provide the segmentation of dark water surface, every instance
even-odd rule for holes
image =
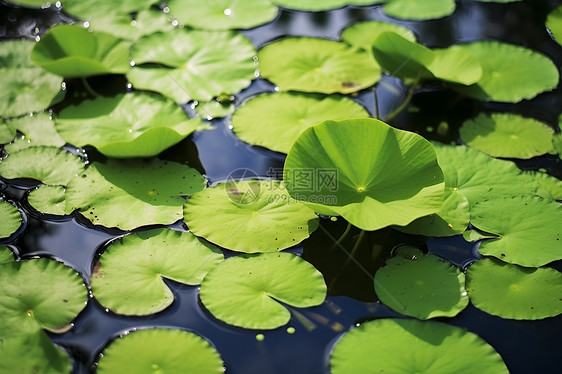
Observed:
[[[323,272],[330,287],[330,295],[322,306],[305,309],[291,308],[293,317],[287,326],[271,331],[252,331],[229,326],[213,318],[198,301],[198,288],[167,281],[175,296],[175,302],[163,312],[147,317],[124,317],[108,312],[93,299],[75,321],[75,328],[62,335],[51,335],[53,341],[67,349],[75,360],[74,373],[90,373],[99,353],[109,341],[128,330],[152,326],[165,326],[190,330],[206,337],[216,346],[230,374],[297,373],[327,373],[330,349],[337,338],[356,323],[374,318],[399,315],[375,301],[372,279],[374,272],[393,247],[404,243],[420,246],[464,268],[478,257],[477,248],[460,237],[433,239],[402,234],[388,228],[367,235],[365,248],[360,248],[356,256],[363,266],[340,269],[347,255],[338,249],[327,250],[346,227],[343,221],[322,220],[321,227],[296,251]],[[283,11],[278,19],[267,25],[243,33],[259,47],[284,35],[303,35],[336,39],[344,27],[360,20],[383,20],[407,26],[415,31],[420,42],[432,47],[442,47],[455,43],[486,39],[495,39],[535,49],[549,56],[558,66],[562,66],[562,48],[551,40],[544,26],[546,14],[559,3],[553,0],[531,0],[509,4],[481,3],[467,0],[458,2],[456,14],[440,20],[417,22],[394,20],[384,15],[380,7],[350,7],[328,12],[314,13]],[[26,224],[14,237],[4,241],[21,257],[46,256],[60,259],[81,273],[85,280],[89,278],[93,259],[107,241],[124,234],[118,230],[107,230],[93,225],[81,217],[48,218],[34,211],[25,202],[26,190],[31,184],[19,186],[0,181],[0,193],[9,199],[17,202],[26,217]],[[559,353],[562,346],[562,317],[537,321],[505,320],[480,311],[470,305],[455,318],[438,320],[467,329],[481,336],[501,354],[512,373],[560,373]],[[411,104],[420,111],[405,112],[396,119],[394,125],[419,133],[428,138],[446,142],[457,141],[459,124],[483,110],[497,110],[515,112],[536,118],[554,126],[562,109],[562,96],[559,89],[518,105],[479,103],[459,97],[436,86],[417,91]],[[269,169],[283,167],[284,155],[243,143],[232,134],[228,119],[212,121],[213,129],[195,134],[166,152],[160,157],[188,163],[206,174],[211,182],[223,180],[235,169],[248,168],[260,176],[267,176]],[[55,10],[27,10],[0,3],[0,39],[31,37],[44,33],[51,25],[70,20]],[[405,97],[404,87],[397,79],[386,77],[377,87],[380,115],[391,112]],[[523,169],[543,169],[562,179],[562,162],[556,157],[547,156],[519,162]],[[259,79],[234,99],[237,105],[257,93],[275,90],[269,82]],[[375,113],[373,92],[367,90],[355,96],[371,113]],[[112,92],[125,90],[125,81],[114,78]],[[108,83],[108,77],[90,79],[96,89]],[[90,160],[103,157],[90,150]],[[255,340],[258,333],[264,333],[264,341]],[[285,330],[290,326],[297,330],[293,335]],[[372,248],[378,248],[378,257],[373,254]],[[73,89],[72,82],[68,82],[69,92]],[[62,105],[72,101],[71,96]],[[358,233],[351,231],[350,238]]]

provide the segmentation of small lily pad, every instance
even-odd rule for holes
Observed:
[[[68,107],[62,110],[56,120],[56,127],[61,136],[69,143],[79,147],[90,145],[94,146],[104,155],[117,158],[146,157],[157,155],[165,149],[179,142],[196,130],[200,123],[200,119],[189,119],[186,113],[172,101],[155,94],[141,93],[131,93],[108,98],[104,97],[83,101],[79,105]]]
[[[225,369],[218,353],[208,341],[198,335],[187,331],[161,328],[153,328],[130,332],[112,342],[104,349],[103,354],[99,361],[96,372],[100,374],[114,374],[127,373],[145,374],[168,373],[191,373],[204,374],[223,373]]]
[[[154,229],[125,236],[109,245],[96,264],[90,281],[94,297],[105,307],[119,314],[134,315],[147,315],[160,312],[172,304],[174,297],[168,286],[164,283],[163,278],[190,285],[197,285],[202,281],[207,272],[223,259],[222,253],[215,247],[200,240],[191,233],[164,229]]]
[[[466,95],[480,100],[515,103],[519,102],[524,99],[530,100],[540,93],[553,90],[559,83],[559,73],[554,63],[544,55],[526,48],[496,41],[480,41],[462,45],[457,45],[450,48],[459,49],[470,53],[480,62],[482,69],[482,77],[476,84],[469,86],[453,86],[454,89]]]
[[[371,86],[380,80],[380,68],[366,52],[357,50],[344,43],[331,40],[305,37],[292,37],[276,41],[262,48],[258,53],[261,77],[269,80],[285,91],[317,92],[326,94],[335,93],[352,93]]]
[[[28,196],[28,203],[35,209],[43,214],[58,215],[65,215],[65,189],[63,186],[41,185],[39,187],[31,191]]]
[[[270,0],[275,4],[284,8],[305,11],[320,11],[333,9],[340,8],[347,5],[370,5],[384,1],[385,0],[324,0],[320,1],[316,0]]]
[[[0,198],[0,217],[3,217],[0,221],[0,238],[7,238],[15,232],[21,226],[22,222],[22,217],[20,212],[17,207],[8,202],[7,202]]]
[[[502,113],[494,113],[490,115],[482,114],[477,117],[464,123],[460,129],[460,136],[462,141],[470,147],[474,148],[495,157],[518,158],[526,159],[545,154],[552,149],[552,137],[554,130],[547,125],[539,121],[514,114]]]
[[[500,236],[496,239],[487,240],[481,243],[479,250],[482,255],[493,256],[507,262],[523,266],[534,267],[541,266],[553,261],[562,259],[561,243],[562,229],[562,206],[555,202],[543,199],[539,197],[526,196],[482,201],[474,205],[471,212],[471,222],[477,229]]]
[[[403,319],[392,319],[388,318],[366,322],[348,332],[336,343],[330,359],[331,374],[368,373],[376,373],[380,372],[398,374],[425,373],[470,373],[481,372],[499,374],[507,374],[508,370],[499,354],[480,337],[461,328],[441,323]]]
[[[200,296],[203,304],[213,316],[228,324],[251,329],[274,329],[284,325],[289,321],[291,314],[280,302],[286,305],[301,308],[314,306],[322,304],[326,296],[327,289],[322,274],[311,265],[297,256],[287,253],[269,253],[253,255],[243,255],[232,257],[219,264],[209,272],[201,284]]]
[[[375,290],[380,301],[394,310],[400,313],[422,319],[427,319],[437,317],[454,317],[468,305],[468,298],[465,288],[465,275],[456,267],[444,261],[433,255],[425,255],[417,249],[413,254],[409,252],[407,256],[399,252],[386,261],[385,265],[377,270],[374,280]]]
[[[18,150],[32,146],[49,146],[62,147],[66,142],[60,137],[55,128],[51,115],[48,113],[39,113],[31,116],[26,116],[11,120],[6,124],[11,128],[19,131],[22,135],[15,138],[11,144],[7,144],[4,148],[8,153],[12,153]]]
[[[200,0],[170,0],[166,4],[169,8],[172,15],[184,24],[197,29],[219,30],[238,29],[247,29],[259,26],[268,23],[277,17],[278,11],[277,6],[273,5],[270,0],[206,0],[205,6],[201,6]]]
[[[396,18],[412,20],[425,20],[442,18],[453,14],[456,8],[455,0],[425,0],[421,2],[418,0],[386,0],[386,3],[383,8],[385,13]]]
[[[17,179],[21,178],[37,180],[46,184],[59,185],[66,185],[73,178],[82,172],[85,167],[84,161],[79,157],[74,155],[69,152],[56,147],[44,146],[35,146],[23,149],[10,154],[0,161],[0,175],[5,178],[10,179]]]
[[[435,152],[429,142],[417,134],[393,128],[381,121],[373,119],[354,119],[345,121],[327,121],[308,128],[301,134],[291,149],[285,162],[284,180],[291,195],[305,202],[318,213],[330,215],[340,215],[354,225],[364,230],[376,230],[391,225],[406,225],[418,218],[437,212],[443,202],[443,175],[437,163]],[[312,173],[301,172],[312,169]]]
[[[48,71],[60,76],[70,78],[109,74],[125,74],[129,69],[129,51],[126,43],[112,35],[100,32],[91,32],[79,25],[57,25],[50,29],[35,46],[31,52],[31,59],[34,63]]]
[[[552,11],[552,12],[547,15],[546,25],[552,36],[559,44],[562,44],[562,6],[559,6]]]
[[[148,160],[129,160],[125,161],[109,160],[105,163],[93,162],[90,167],[68,183],[66,194],[66,214],[78,209],[82,215],[95,224],[127,230],[146,225],[159,224],[170,224],[182,218],[182,207],[185,201],[185,196],[205,188],[206,180],[196,170],[174,162],[163,161],[155,158]]]
[[[0,87],[0,116],[7,117],[16,117],[23,114],[44,110],[64,97],[62,89],[62,78],[47,72],[33,64],[29,58],[31,51],[36,43],[29,41],[5,41],[0,44]]]
[[[341,39],[345,42],[354,47],[359,48],[368,52],[371,53],[373,44],[381,33],[389,31],[393,32],[412,42],[416,42],[416,37],[412,31],[402,26],[390,23],[379,21],[364,21],[362,22],[356,22],[342,31],[341,35]]]
[[[174,100],[178,103],[185,103],[191,100],[197,100],[208,101],[222,94],[229,94],[236,93],[248,86],[255,77],[257,66],[254,62],[256,52],[251,41],[241,34],[233,31],[198,31],[183,29],[178,29],[165,33],[157,33],[140,39],[132,48],[131,52],[135,67],[126,75],[135,88],[158,92]]]
[[[298,244],[318,228],[318,218],[311,209],[300,202],[291,199],[282,182],[273,180],[249,180],[221,184],[194,194],[188,199],[184,207],[184,214],[186,223],[190,231],[222,247],[236,251],[248,253],[278,251]]]
[[[326,96],[282,92],[278,93],[260,95],[246,102],[236,111],[231,120],[234,132],[239,138],[248,143],[265,147],[278,152],[288,153],[291,147],[300,134],[308,127],[330,119],[335,120],[341,120],[364,117],[369,117],[369,114],[363,106],[348,98],[338,95]]]
[[[562,274],[554,269],[550,268],[542,268],[532,269],[506,263],[493,259],[483,259],[472,264],[467,271],[467,289],[472,303],[478,308],[488,313],[508,319],[527,320],[536,320],[555,316],[562,313]]]

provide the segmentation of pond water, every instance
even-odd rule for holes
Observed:
[[[433,239],[403,234],[390,229],[383,229],[368,235],[365,248],[357,253],[360,268],[353,263],[341,271],[347,255],[339,250],[325,251],[345,229],[344,221],[321,220],[321,228],[299,247],[291,249],[312,263],[325,275],[330,295],[323,305],[303,310],[291,309],[293,317],[287,326],[271,331],[252,331],[229,326],[215,319],[206,312],[198,299],[198,288],[167,281],[175,296],[175,302],[163,312],[145,317],[125,317],[108,312],[93,299],[75,321],[75,328],[64,334],[51,336],[52,340],[69,351],[75,362],[74,373],[87,373],[91,371],[100,352],[110,341],[127,330],[150,326],[178,327],[199,333],[213,342],[223,359],[230,374],[275,373],[327,373],[329,353],[334,341],[353,325],[376,317],[400,315],[376,301],[372,285],[373,273],[384,257],[373,259],[367,249],[377,245],[386,253],[399,244],[414,244],[464,267],[478,257],[477,248],[460,237]],[[550,39],[544,27],[545,15],[559,2],[532,0],[507,5],[460,1],[454,15],[441,20],[417,22],[400,21],[386,17],[379,7],[347,8],[319,13],[283,11],[274,22],[243,33],[258,47],[284,35],[300,35],[337,38],[342,28],[359,20],[382,20],[404,25],[415,31],[420,42],[432,47],[446,46],[452,43],[485,39],[495,39],[528,47],[543,52],[562,67],[562,48]],[[7,244],[23,257],[47,256],[59,259],[71,266],[88,280],[95,257],[108,241],[123,234],[120,230],[105,230],[80,217],[50,218],[37,213],[24,202],[28,185],[3,184],[1,194],[18,203],[26,218],[26,223]],[[512,373],[558,373],[562,330],[562,317],[537,321],[515,321],[492,316],[470,305],[455,318],[437,320],[468,329],[483,338],[499,352]],[[562,95],[559,90],[544,94],[531,101],[515,105],[479,103],[471,100],[459,100],[433,86],[415,95],[411,104],[421,110],[403,113],[395,120],[398,127],[418,132],[427,138],[448,142],[457,140],[459,126],[464,120],[485,109],[499,109],[513,111],[555,124],[562,106]],[[270,169],[283,167],[284,155],[248,145],[237,139],[230,129],[228,119],[211,121],[213,129],[197,133],[165,152],[161,157],[186,162],[202,171],[212,183],[223,180],[235,169],[250,169],[260,176],[267,176]],[[54,10],[33,10],[19,9],[0,2],[0,38],[34,37],[52,25],[69,19]],[[406,94],[401,83],[394,78],[384,78],[377,95],[381,114],[388,113],[402,101]],[[562,179],[562,164],[556,156],[544,156],[519,163],[523,169],[545,169],[551,174]],[[236,105],[258,93],[274,90],[274,86],[263,80],[256,80],[249,88],[235,96]],[[126,90],[125,81],[117,79],[108,83],[108,78],[91,78],[94,89],[116,92]],[[366,90],[355,98],[375,113],[373,92]],[[90,149],[86,149],[91,161],[103,157]],[[442,122],[448,122],[448,128],[439,132],[434,129]],[[57,110],[73,101],[71,97],[58,105]],[[264,333],[264,341],[256,340],[256,333]],[[285,330],[290,326],[296,328],[292,335]],[[560,268],[560,261],[553,266]]]

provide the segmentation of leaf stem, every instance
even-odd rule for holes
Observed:
[[[341,244],[341,243],[346,237],[350,231],[352,226],[351,223],[348,222],[347,226],[343,233],[337,240],[330,248],[330,251],[334,250],[337,246]]]
[[[362,242],[366,232],[362,229],[358,237],[357,241],[356,241],[352,250],[342,268],[343,269],[347,267],[347,266],[350,262],[355,256]]]
[[[374,99],[374,103],[375,117],[376,119],[380,119],[379,108],[378,98],[376,88],[376,86],[373,86],[372,91],[373,91]]]
[[[409,87],[409,91],[407,96],[403,102],[395,109],[389,114],[385,117],[384,122],[388,122],[392,120],[404,110],[409,104],[412,98],[415,91],[415,87],[417,86],[418,81],[416,81],[410,86]]]
[[[84,87],[89,94],[95,98],[101,96],[101,95],[96,92],[87,81],[87,78],[83,77],[81,79],[82,82]]]

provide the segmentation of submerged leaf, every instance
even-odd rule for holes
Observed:
[[[265,147],[278,152],[288,153],[291,147],[300,134],[307,128],[326,120],[341,120],[364,117],[369,117],[369,114],[364,107],[347,97],[334,95],[325,97],[319,95],[288,93],[277,93],[263,94],[251,99],[238,108],[231,120],[234,132],[239,138],[248,143]]]
[[[0,238],[7,238],[11,235],[18,230],[22,223],[22,217],[20,212],[17,207],[8,202],[7,202],[0,198]]]
[[[12,153],[18,150],[32,146],[49,146],[62,147],[66,142],[60,137],[55,128],[54,123],[49,113],[39,113],[32,116],[27,116],[11,120],[6,124],[11,128],[17,130],[24,135],[21,137],[16,137],[12,143],[5,146],[5,150],[9,153]]]
[[[509,264],[493,259],[486,259],[475,262],[467,269],[467,289],[472,303],[478,308],[488,313],[510,319],[536,320],[555,316],[562,313],[562,274],[554,269],[550,268],[543,268],[531,269]]]
[[[493,374],[507,374],[508,370],[499,354],[480,337],[461,328],[441,323],[402,319],[393,319],[387,318],[366,322],[346,333],[335,345],[330,360],[331,374],[368,373],[376,373],[380,372],[398,374],[425,373],[466,373],[483,372]]]
[[[273,180],[248,180],[221,184],[194,194],[188,199],[184,207],[184,214],[186,223],[190,231],[222,247],[236,251],[248,253],[278,251],[298,244],[318,228],[318,218],[313,211],[300,202],[291,199],[282,182]],[[213,214],[209,215],[210,210]]]
[[[28,196],[28,203],[35,209],[43,214],[60,215],[65,215],[65,188],[61,186],[45,185],[40,185],[39,187],[31,191]]]
[[[229,324],[251,329],[274,329],[284,325],[289,321],[291,314],[282,304],[300,308],[310,307],[322,304],[326,296],[326,286],[322,274],[311,265],[297,256],[287,253],[268,253],[253,255],[243,255],[232,257],[219,264],[208,273],[201,285],[200,296],[203,304],[213,316]]]
[[[417,134],[393,128],[382,122],[374,119],[354,119],[345,121],[329,121],[310,127],[301,134],[291,149],[286,160],[284,180],[288,190],[295,199],[304,201],[320,214],[341,215],[352,224],[364,230],[375,230],[391,225],[405,225],[417,218],[436,212],[441,206],[443,199],[443,175],[437,163],[435,152],[430,143]]]
[[[425,20],[442,18],[453,14],[456,8],[455,0],[425,0],[421,1],[417,0],[386,0],[386,3],[383,8],[385,13],[393,17],[411,20]]]

